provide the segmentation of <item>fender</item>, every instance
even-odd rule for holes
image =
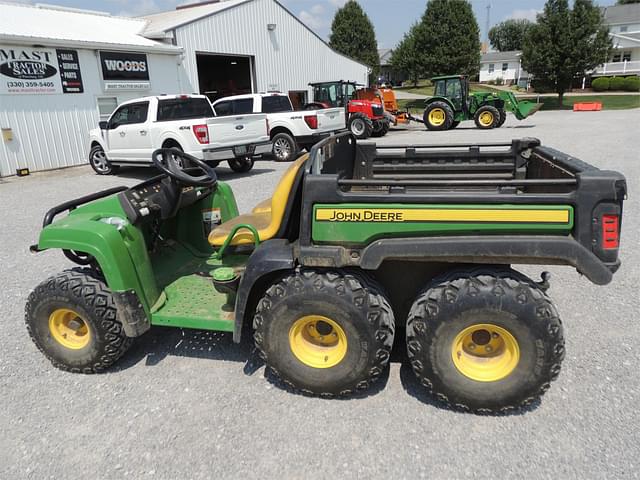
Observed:
[[[259,246],[251,255],[243,273],[237,293],[235,307],[235,319],[233,337],[235,343],[240,343],[242,327],[246,316],[253,313],[247,309],[254,306],[249,305],[249,299],[260,293],[260,289],[265,287],[264,282],[279,273],[292,270],[295,266],[293,247],[287,240],[281,239],[267,240]]]
[[[425,103],[425,108],[429,106],[431,104],[436,101],[443,102],[449,105],[449,106],[455,113],[455,108],[451,101],[447,98],[438,96],[439,97],[432,97],[426,100]]]

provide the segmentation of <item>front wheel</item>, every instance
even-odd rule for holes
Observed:
[[[504,412],[528,405],[544,394],[559,373],[564,354],[564,343],[561,323],[553,303],[532,281],[511,269],[482,269],[454,272],[435,280],[418,297],[411,308],[406,330],[408,355],[414,371],[420,381],[436,398],[452,407],[477,412]]]
[[[99,175],[109,175],[114,173],[117,171],[118,167],[112,164],[107,158],[105,153],[103,149],[100,145],[96,145],[91,148],[89,155],[89,161],[90,165],[95,172]]]
[[[500,109],[499,112],[500,117],[498,123],[497,123],[495,128],[498,128],[502,126],[505,122],[507,118],[507,114],[505,110],[504,109]]]
[[[103,281],[95,276],[90,270],[73,269],[61,272],[40,284],[29,296],[25,310],[25,322],[30,336],[36,345],[55,367],[71,372],[94,373],[102,371],[117,361],[130,347],[132,340],[125,335],[112,294]]]
[[[238,173],[244,173],[249,172],[253,168],[254,164],[253,158],[249,157],[242,158],[236,158],[228,160],[229,167],[234,171]]]
[[[389,303],[379,286],[372,280],[366,277],[342,271],[299,270],[291,273],[275,283],[267,290],[258,304],[254,320],[254,343],[270,370],[292,388],[308,393],[324,396],[345,395],[368,388],[382,373],[389,360],[394,336],[394,317]]]
[[[384,119],[385,120],[379,120],[374,122],[374,127],[372,135],[374,137],[382,137],[386,135],[390,129],[390,124],[388,120]]]
[[[476,125],[479,129],[491,129],[497,127],[499,122],[501,118],[500,113],[497,108],[490,105],[484,105],[477,110],[474,116],[474,120]]]

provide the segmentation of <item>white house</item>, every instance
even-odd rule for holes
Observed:
[[[640,74],[640,3],[633,4],[615,5],[602,8],[605,23],[607,24],[614,48],[610,58],[592,72],[592,76],[607,76]]]
[[[526,84],[528,77],[528,73],[522,69],[520,59],[522,51],[507,51],[503,52],[488,52],[481,55],[479,81],[482,83],[501,80],[505,85],[518,84]]]

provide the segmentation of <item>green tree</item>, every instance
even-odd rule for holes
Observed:
[[[417,85],[422,72],[415,45],[415,33],[419,25],[414,23],[409,32],[405,34],[403,39],[394,50],[390,61],[394,69],[405,72],[408,76],[410,81],[415,85]]]
[[[335,50],[347,56],[357,60],[365,64],[371,68],[373,77],[376,77],[380,68],[380,64],[374,27],[366,14],[356,0],[349,0],[336,13],[332,23],[329,45]]]
[[[524,38],[532,23],[525,19],[511,19],[500,23],[491,28],[488,33],[489,40],[493,48],[499,51],[521,50]]]
[[[522,64],[524,69],[534,76],[535,81],[540,84],[552,87],[558,95],[561,105],[565,91],[570,89],[574,78],[584,76],[586,72],[605,62],[609,55],[612,46],[607,27],[603,24],[600,9],[590,0],[575,0],[573,10],[569,9],[568,0],[548,0],[542,13],[538,15],[536,24],[530,27],[523,45]]]
[[[480,51],[479,29],[470,3],[465,0],[430,0],[419,24],[412,34],[415,54],[423,76],[428,77],[439,75],[460,74],[474,75],[479,71]]]

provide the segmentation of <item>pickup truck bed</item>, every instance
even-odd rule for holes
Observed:
[[[414,260],[437,262],[506,264],[516,263],[572,265],[596,284],[607,284],[619,266],[618,254],[623,202],[626,196],[626,180],[620,173],[598,169],[576,158],[540,144],[539,139],[527,138],[506,143],[431,146],[427,145],[391,146],[352,142],[348,137],[339,136],[321,142],[312,149],[309,173],[306,177],[302,217],[312,220],[301,225],[299,261],[304,265],[351,266],[374,270],[387,260]]]

